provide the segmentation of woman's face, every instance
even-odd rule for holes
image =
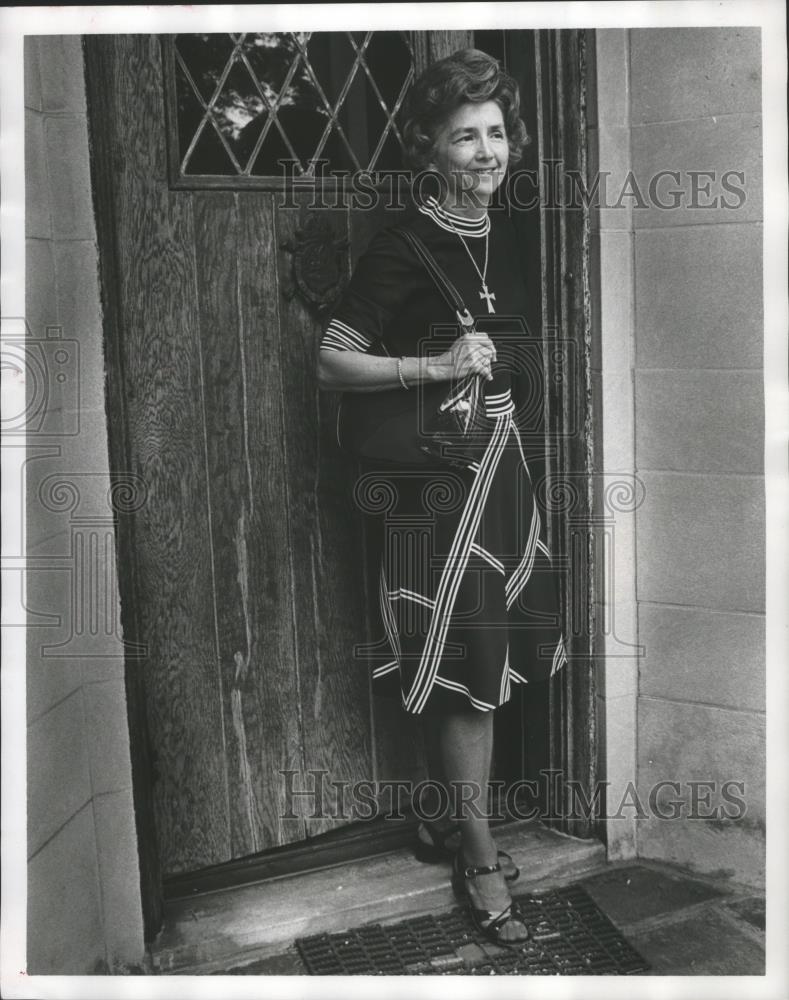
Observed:
[[[431,164],[448,182],[451,201],[458,206],[487,205],[503,178],[509,158],[509,146],[501,108],[494,100],[480,104],[467,103],[460,106],[449,116],[436,135]],[[463,192],[471,192],[464,199]]]

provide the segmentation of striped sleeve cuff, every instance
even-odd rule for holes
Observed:
[[[364,335],[338,320],[334,318],[329,324],[320,343],[320,348],[325,350],[367,352],[374,340]]]

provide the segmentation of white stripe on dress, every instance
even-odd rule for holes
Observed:
[[[532,480],[531,473],[523,449],[521,438],[515,421],[511,418],[511,426],[516,438],[518,445],[522,463],[526,470],[530,483]]]
[[[567,660],[563,636],[560,636],[556,649],[554,652],[552,664],[551,675],[552,676],[564,665],[566,664]]]
[[[509,653],[509,646],[508,644],[505,654],[504,668],[502,672],[502,676],[499,694],[499,705],[506,703],[510,696],[509,671],[508,659]]]
[[[406,701],[407,708],[417,713],[421,711],[429,695],[437,671],[458,589],[470,554],[470,547],[478,530],[492,480],[498,466],[509,432],[510,419],[499,417],[482,460],[480,471],[475,477],[455,534],[450,552],[443,569],[436,597],[436,605],[418,670]]]
[[[526,678],[520,674],[511,667],[509,667],[509,673],[511,677],[515,678],[515,680],[521,683],[528,683]]]
[[[506,575],[505,568],[502,562],[495,557],[492,553],[482,547],[477,542],[472,542],[471,551],[482,557],[503,575]]]
[[[390,600],[406,599],[423,605],[432,609],[435,607],[435,601],[427,596],[420,594],[408,589],[402,587],[392,591],[388,591],[388,596]]]
[[[536,502],[533,500],[532,517],[529,536],[522,559],[505,586],[505,591],[507,598],[505,607],[509,610],[518,595],[527,583],[532,571],[540,527],[540,520]]]
[[[373,668],[372,674],[374,678],[376,678],[398,669],[399,665],[396,660],[383,665]]]
[[[387,596],[388,592],[384,571],[384,567],[382,562],[380,573],[379,592],[380,608],[385,629],[393,652],[398,662],[402,659],[402,655],[397,632],[396,622]]]
[[[497,706],[483,701],[472,696],[467,686],[455,681],[450,681],[442,677],[436,676],[433,682],[438,686],[446,687],[445,688],[463,693],[468,697],[473,706],[485,710],[494,710]]]
[[[320,349],[326,350],[366,352],[372,344],[372,339],[334,318],[329,324],[320,343]]]

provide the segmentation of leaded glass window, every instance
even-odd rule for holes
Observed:
[[[168,39],[171,180],[178,186],[222,185],[227,186],[282,186],[285,176],[307,180],[323,172],[385,171],[402,167],[400,117],[403,101],[414,76],[413,52],[407,32],[302,32],[176,35]]]

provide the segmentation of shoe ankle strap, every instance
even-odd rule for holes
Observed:
[[[462,870],[464,878],[470,878],[475,877],[478,875],[495,873],[496,872],[501,871],[501,864],[497,861],[494,865],[484,866],[478,866],[466,865],[464,860]]]

